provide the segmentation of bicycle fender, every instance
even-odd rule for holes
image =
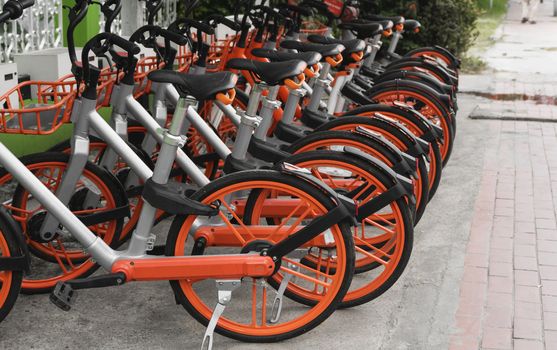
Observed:
[[[312,175],[307,169],[301,168],[291,164],[283,162],[285,163],[279,163],[275,166],[275,170],[287,175],[294,176],[299,179],[303,180],[307,183],[320,190],[328,196],[336,203],[338,207],[344,207],[346,211],[338,211],[343,213],[339,220],[334,224],[346,220],[351,224],[355,224],[354,220],[353,220],[356,213],[356,203],[351,199],[337,193],[331,188]]]

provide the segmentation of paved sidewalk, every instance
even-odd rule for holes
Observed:
[[[472,113],[471,118],[478,119],[529,120],[547,122],[557,122],[557,42],[555,38],[557,31],[557,17],[550,17],[553,13],[553,1],[549,0],[540,5],[538,23],[534,25],[520,23],[521,9],[520,1],[510,0],[511,7],[504,25],[500,27],[495,35],[496,43],[481,57],[490,67],[489,74],[469,76],[462,80],[460,88],[461,92],[472,94],[491,99],[488,103],[481,103]]]
[[[280,344],[243,344],[217,335],[215,349],[357,349],[414,350],[461,349],[557,349],[557,227],[555,218],[557,199],[557,124],[521,121],[473,120],[466,117],[479,105],[497,105],[492,100],[464,93],[459,98],[458,132],[453,156],[444,171],[441,186],[416,230],[414,248],[408,268],[395,286],[377,300],[357,308],[338,311],[319,327],[305,335]],[[21,295],[12,314],[0,325],[0,349],[198,349],[205,329],[176,304],[168,283],[137,283],[115,288],[82,291],[71,313],[64,313],[50,304],[46,295]],[[550,91],[551,81],[557,81],[557,64],[550,50],[540,51],[538,61],[553,60],[554,69],[538,75],[526,70],[522,60],[533,53],[519,50],[513,66],[509,63],[504,72],[492,72],[488,77],[462,77],[463,91],[481,93],[516,93],[520,83],[526,89],[542,89],[539,93],[555,96],[556,90]],[[539,26],[514,24],[516,12],[514,8],[503,30],[507,38],[514,38],[515,31],[541,29],[554,19],[541,16]],[[530,44],[552,40],[538,33]],[[497,53],[488,51],[488,62],[496,65]],[[156,230],[163,235],[169,229],[166,221]],[[513,80],[516,86],[508,92],[501,89]],[[550,12],[548,0],[539,10]]]
[[[460,288],[460,301],[455,318],[454,333],[451,339],[451,349],[557,349],[557,231],[556,218],[557,188],[557,124],[534,122],[539,121],[557,121],[557,108],[552,104],[557,95],[554,85],[557,80],[557,67],[553,50],[549,45],[557,46],[554,40],[557,29],[557,19],[541,15],[537,26],[519,24],[518,4],[514,2],[502,29],[503,37],[486,55],[487,62],[493,67],[501,68],[503,72],[493,71],[487,84],[474,86],[477,77],[464,77],[465,90],[478,95],[491,96],[492,100],[481,105],[472,113],[481,117],[479,110],[485,110],[491,119],[520,119],[533,121],[479,121],[492,136],[487,145],[481,177],[480,191],[477,197],[465,258],[463,276]],[[505,94],[525,97],[516,101],[497,102],[497,97]],[[552,14],[552,1],[548,1],[540,7],[540,13]],[[548,97],[545,101],[524,101],[536,95]],[[501,55],[504,51],[513,53],[513,58]]]

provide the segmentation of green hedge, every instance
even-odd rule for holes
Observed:
[[[458,55],[465,53],[472,44],[476,35],[475,24],[480,13],[479,8],[489,7],[489,0],[377,0],[362,2],[361,8],[363,14],[368,13],[395,14],[417,19],[422,23],[423,29],[418,35],[407,34],[405,39],[401,44],[401,52],[420,46],[441,45]],[[204,0],[194,13],[195,18],[203,18],[210,14],[218,13],[225,14],[233,14],[235,1]],[[505,0],[494,0],[495,6],[505,6]]]
[[[378,0],[363,7],[362,11],[366,12],[399,15],[419,20],[423,26],[422,30],[418,35],[406,34],[405,39],[402,43],[401,52],[417,47],[424,46],[439,45],[445,47],[460,56],[468,50],[477,34],[475,28],[476,22],[480,13],[477,0],[402,0],[396,1]]]

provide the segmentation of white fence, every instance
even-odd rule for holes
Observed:
[[[63,41],[64,35],[62,27],[63,20],[62,13],[62,0],[36,0],[35,5],[26,11],[23,17],[17,20],[0,27],[0,47],[2,48],[0,58],[0,63],[10,62],[15,54],[60,47],[63,45]],[[165,0],[164,5],[155,22],[159,25],[166,27],[176,18],[178,0]],[[122,34],[122,24],[119,17],[113,25],[114,33]],[[104,18],[101,18],[101,30],[104,30]],[[142,1],[140,11],[145,11]],[[5,0],[0,0],[0,7],[4,4]],[[131,0],[123,0],[124,5]],[[144,20],[146,24],[146,16],[142,16]]]
[[[0,63],[9,62],[14,54],[51,48],[62,46],[63,37],[62,28],[62,11],[61,13],[62,0],[37,0],[31,9],[26,10],[23,17],[15,21],[3,25],[0,29],[0,45],[2,48],[2,54],[0,57]],[[0,5],[4,4],[5,0],[0,0]]]

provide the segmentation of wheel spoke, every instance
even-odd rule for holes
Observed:
[[[391,230],[368,218],[365,218],[362,223],[363,224],[367,223],[372,225],[373,226],[382,230],[389,234],[394,235],[395,233],[395,231]]]
[[[230,206],[225,200],[224,198],[219,198],[219,200],[227,209],[238,223],[250,236],[250,240],[256,238],[250,231],[243,221]],[[239,232],[235,229],[233,224],[229,220],[220,210],[219,212],[219,216],[226,224],[226,225],[230,227],[234,234],[241,243],[245,245],[245,240]]]
[[[389,255],[381,250],[382,249],[377,248],[370,244],[358,238],[354,239],[357,243],[355,248],[357,252],[367,257],[372,259],[377,262],[385,266],[388,265],[388,262],[380,258],[376,255],[360,247],[362,245],[367,246],[367,247],[372,249],[376,252],[380,253],[380,256],[382,256],[390,258],[390,255]]]
[[[67,268],[66,267],[60,258],[59,254],[56,253],[56,249],[53,246],[51,242],[50,243],[49,241],[48,246],[53,252],[52,256],[54,256],[54,257],[61,269],[64,274],[67,274],[68,272]]]
[[[330,283],[325,282],[312,277],[304,274],[282,266],[280,269],[284,273],[288,273],[317,285],[321,285],[326,291],[326,288],[330,287]]]
[[[300,202],[288,216],[283,219],[279,226],[277,226],[277,227],[273,233],[276,233],[280,231],[286,224],[302,206],[304,203],[305,202],[301,201]]]
[[[300,263],[288,258],[283,257],[282,260],[283,260],[297,267],[301,270],[303,269],[308,271],[308,273],[314,274],[317,276],[324,278],[325,280],[330,279],[331,279],[331,275],[327,274],[316,269],[311,268],[308,266]],[[290,271],[294,272],[293,274],[299,277],[304,278],[306,277],[311,279],[312,281],[315,280],[311,277],[296,271],[284,267],[284,264],[281,268],[281,269],[285,269],[290,272]],[[319,280],[319,284],[322,284],[328,286],[330,285],[324,282],[320,281]],[[299,276],[300,274],[304,276],[304,277]]]

